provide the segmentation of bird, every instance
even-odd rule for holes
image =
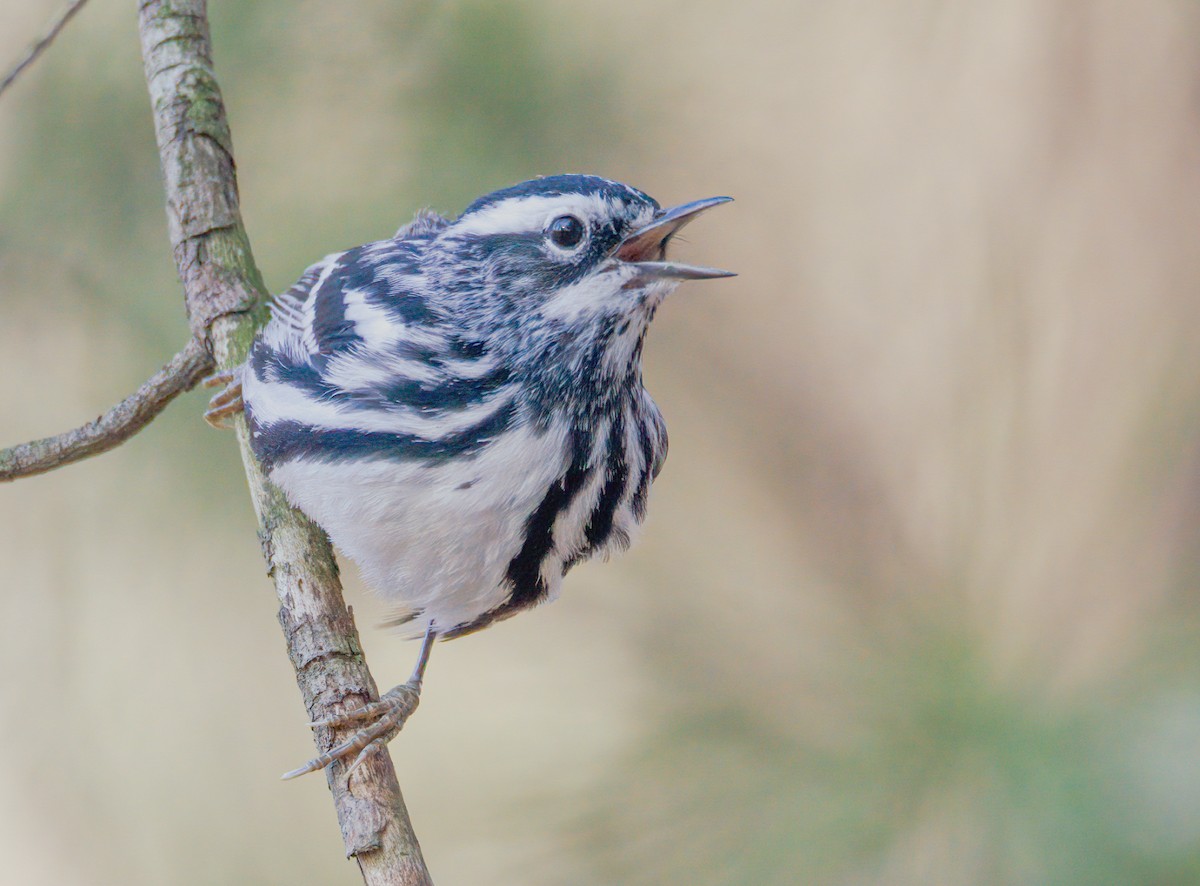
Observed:
[[[664,298],[683,281],[735,276],[732,272],[668,260],[667,247],[683,226],[731,197],[711,197],[666,208],[635,187],[595,175],[567,174],[536,178],[481,196],[453,220],[424,209],[392,237],[329,255],[306,270],[296,284],[274,299],[269,320],[254,338],[244,365],[215,379],[226,384],[205,415],[217,427],[244,411],[251,448],[271,481],[357,565],[366,583],[397,609],[396,620],[423,641],[411,678],[362,708],[309,725],[341,728],[362,724],[346,741],[283,776],[288,779],[356,755],[349,772],[387,745],[415,709],[434,640],[465,636],[558,596],[566,572],[585,559],[609,556],[630,547],[646,515],[648,492],[668,455],[665,420],[643,385],[642,354],[647,330]]]

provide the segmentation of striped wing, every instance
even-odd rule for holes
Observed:
[[[431,234],[423,230],[416,235],[369,244],[329,256],[307,270],[298,282],[274,302],[272,319],[252,348],[243,385],[256,454],[268,465],[296,457],[324,459],[371,457],[438,459],[475,451],[507,426],[515,409],[506,371],[480,341],[466,339],[429,305],[420,270],[420,255]]]

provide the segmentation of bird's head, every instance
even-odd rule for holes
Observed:
[[[664,209],[646,194],[627,185],[590,175],[560,175],[527,181],[479,198],[441,233],[433,251],[442,288],[457,301],[466,321],[501,334],[518,360],[523,355],[541,364],[569,362],[575,371],[612,375],[636,369],[643,335],[661,299],[684,280],[732,276],[731,272],[669,261],[666,250],[674,234],[701,213],[732,198],[714,197]]]

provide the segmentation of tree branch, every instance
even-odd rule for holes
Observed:
[[[140,0],[139,9],[141,44],[165,183],[170,236],[193,332],[210,343],[221,367],[240,365],[263,314],[266,292],[254,262],[240,215],[231,141],[220,92],[213,71],[205,0]],[[280,493],[266,481],[250,449],[245,421],[238,417],[236,429],[265,554],[280,602],[279,618],[309,717],[321,720],[378,698],[376,688],[364,661],[353,619],[343,600],[334,557],[325,534],[288,505]],[[399,886],[431,883],[405,808],[390,756],[377,753],[362,764],[348,781],[343,761],[330,766],[327,774],[348,855],[355,856],[366,883]],[[337,743],[332,729],[315,730],[319,752]]]
[[[23,59],[8,73],[0,84],[0,95],[2,95],[27,67],[31,65],[38,58],[57,36],[70,20],[88,0],[72,0],[46,33],[34,44]]]
[[[0,483],[38,474],[105,452],[123,443],[152,421],[176,396],[195,387],[203,377],[212,372],[214,362],[206,349],[193,338],[181,352],[130,396],[96,419],[82,426],[55,436],[17,445],[0,451]]]

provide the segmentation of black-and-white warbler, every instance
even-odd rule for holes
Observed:
[[[644,516],[648,491],[667,454],[667,432],[659,411],[642,385],[641,353],[646,330],[663,298],[683,280],[730,276],[729,272],[668,261],[664,253],[671,237],[698,214],[731,198],[716,197],[666,209],[635,188],[594,176],[562,175],[533,180],[481,197],[453,221],[425,212],[390,238],[325,257],[274,303],[272,317],[252,346],[249,358],[208,414],[215,422],[244,406],[255,454],[291,502],[323,528],[375,589],[402,608],[402,618],[425,636],[413,678],[365,709],[320,725],[369,724],[344,744],[295,771],[296,776],[358,751],[355,765],[392,738],[415,706],[432,641],[472,632],[558,595],[563,576],[577,561],[627,548]]]

